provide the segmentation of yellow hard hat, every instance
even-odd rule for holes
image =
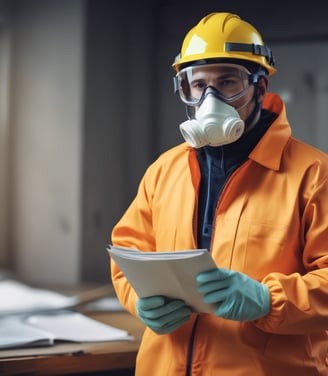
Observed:
[[[250,24],[242,20],[238,15],[229,13],[221,12],[223,13],[212,13],[206,16],[194,27],[188,32],[183,42],[180,55],[178,54],[172,66],[178,73],[183,67],[194,64],[204,64],[211,63],[211,60],[219,60],[224,59],[245,61],[258,64],[266,69],[269,75],[275,74],[276,70],[274,66],[275,62],[270,49],[265,45],[259,32]]]

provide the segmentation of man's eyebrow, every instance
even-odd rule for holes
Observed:
[[[226,72],[219,76],[219,78],[228,78],[232,76],[237,76],[237,73],[235,72]]]

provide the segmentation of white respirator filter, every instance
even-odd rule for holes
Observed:
[[[218,99],[212,94],[208,94],[198,109],[196,110],[195,119],[188,120],[180,124],[180,131],[186,142],[191,146],[195,148],[199,148],[207,145],[214,146],[218,146],[232,143],[239,139],[243,133],[244,129],[244,122],[239,115],[235,108]]]

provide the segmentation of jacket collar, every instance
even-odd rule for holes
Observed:
[[[287,119],[285,105],[281,98],[277,94],[267,93],[262,104],[263,109],[276,113],[277,117],[269,128],[249,155],[249,158],[262,165],[277,172],[280,168],[284,149],[291,136],[291,129]]]

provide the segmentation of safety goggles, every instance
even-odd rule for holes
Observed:
[[[174,78],[175,91],[179,93],[181,100],[189,106],[197,106],[201,104],[207,90],[206,89],[210,87],[212,92],[220,99],[226,102],[231,102],[236,100],[242,96],[252,83],[256,82],[257,75],[253,75],[244,66],[233,64],[226,64],[218,63],[196,66],[190,66],[181,70]]]

